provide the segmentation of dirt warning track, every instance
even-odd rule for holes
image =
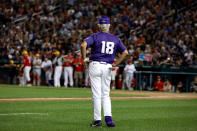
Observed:
[[[111,91],[111,94],[117,94],[126,95],[129,97],[111,97],[112,100],[141,100],[158,99],[197,99],[197,94],[195,93],[173,93],[157,92],[153,92],[137,91],[129,92],[115,91]],[[89,97],[87,98],[2,98],[1,97],[0,102],[15,101],[61,101],[59,100],[64,101],[83,100],[91,100],[91,98]],[[129,95],[140,95],[138,96],[128,96]]]

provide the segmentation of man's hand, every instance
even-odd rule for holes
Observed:
[[[84,63],[89,61],[89,58],[85,58],[83,61]]]
[[[83,61],[83,66],[85,69],[88,68],[89,63],[93,61],[88,59],[90,58],[85,58]]]
[[[115,62],[114,64],[113,62],[112,67],[116,67],[117,66]]]
[[[86,69],[88,68],[88,63],[86,62],[83,63],[83,68]]]

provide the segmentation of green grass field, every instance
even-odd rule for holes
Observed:
[[[197,99],[192,99],[190,100],[112,100],[112,107],[113,119],[117,126],[114,128],[107,128],[103,120],[103,129],[93,128],[89,126],[93,118],[92,101],[36,101],[0,102],[0,131],[90,131],[94,130],[133,131],[197,131]],[[51,97],[91,97],[90,89],[68,88],[69,89],[59,88],[37,87],[33,87],[29,88],[7,85],[0,85],[0,98],[10,98]],[[123,97],[123,95],[114,95],[119,97]]]
[[[14,85],[0,85],[0,98],[50,98],[54,97],[55,98],[59,97],[60,98],[69,97],[73,98],[78,97],[82,98],[91,97],[91,92],[90,88],[63,88],[65,87],[58,88],[42,86],[40,87],[21,87]],[[128,97],[137,96],[141,96],[143,97],[145,95],[140,95],[122,94],[111,94],[112,97]],[[127,91],[123,91],[121,92],[125,92]]]

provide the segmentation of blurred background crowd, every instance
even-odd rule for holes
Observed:
[[[197,66],[197,7],[189,8],[196,4],[194,0],[111,0],[96,0],[92,1],[84,0],[3,0],[0,4],[0,56],[1,64],[5,64],[12,60],[16,63],[21,63],[22,57],[22,53],[25,49],[32,57],[39,54],[42,61],[46,56],[52,60],[53,52],[58,50],[62,55],[67,54],[68,51],[71,51],[73,56],[76,56],[80,49],[81,42],[89,35],[98,31],[97,22],[99,17],[105,15],[111,18],[111,26],[110,30],[112,34],[119,37],[126,46],[129,52],[129,59],[131,59],[135,65],[147,65],[152,66],[156,65],[181,66]]]

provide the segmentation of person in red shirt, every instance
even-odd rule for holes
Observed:
[[[142,34],[141,34],[137,40],[137,46],[141,46],[145,44],[146,42],[146,41]]]
[[[123,79],[122,81],[122,75],[120,73],[118,76],[117,85],[117,89],[122,89],[122,83]]]
[[[75,86],[78,87],[78,86],[81,87],[82,85],[83,71],[83,60],[80,53],[78,54],[77,55],[77,56],[74,60],[73,65],[74,63],[74,71],[76,72],[74,72]]]
[[[65,55],[63,59],[64,63],[64,86],[67,87],[68,87],[68,77],[69,79],[69,84],[72,88],[73,84],[73,66],[74,56],[73,56],[71,51],[69,50],[66,56]]]
[[[154,90],[159,91],[163,91],[164,82],[161,81],[161,78],[158,74],[157,79],[154,83],[154,87],[153,85],[154,89]]]
[[[115,78],[116,80],[116,76],[118,73],[119,69],[118,65],[117,67],[112,68],[111,75],[111,85],[110,85],[112,89],[116,89]],[[114,63],[116,63],[116,60],[114,60]]]
[[[22,54],[23,54],[23,59],[22,66],[24,70],[24,83],[28,85],[26,86],[31,86],[30,69],[31,71],[31,59],[29,55],[28,57],[28,53],[25,49]]]

